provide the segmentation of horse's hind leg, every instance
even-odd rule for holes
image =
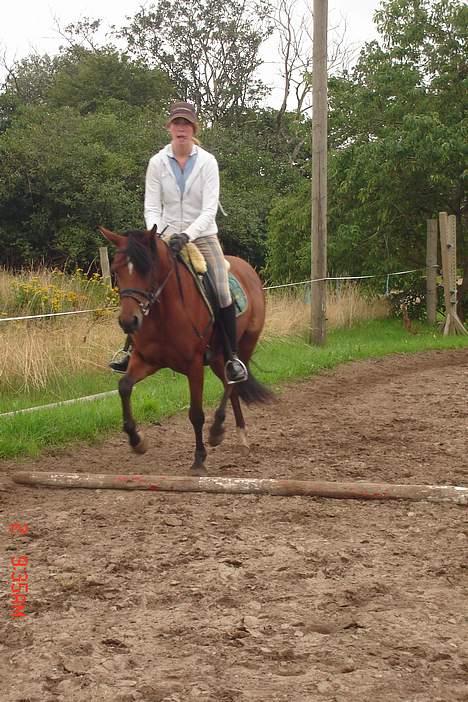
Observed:
[[[235,419],[238,438],[239,442],[240,450],[243,455],[248,455],[250,452],[250,446],[247,438],[246,427],[239,397],[238,388],[234,384],[231,396],[231,403]],[[252,355],[258,340],[259,333],[255,331],[251,331],[247,330],[240,339],[239,344],[239,354],[241,358],[247,365]]]
[[[244,455],[249,454],[249,447],[246,435],[245,423],[238,395],[237,389],[235,385],[226,385],[224,377],[224,365],[222,360],[217,360],[211,364],[212,369],[224,384],[224,393],[219,406],[216,411],[213,423],[210,428],[209,439],[210,446],[217,446],[223,441],[225,432],[224,424],[226,415],[226,408],[228,400],[230,399],[234,414],[238,436],[240,441],[241,451]]]
[[[234,386],[231,396],[231,403],[236,423],[236,429],[239,441],[240,450],[243,455],[248,455],[250,452],[250,447],[247,438],[245,425],[245,421],[243,415],[237,390]]]
[[[212,446],[218,446],[223,441],[225,432],[224,424],[226,415],[226,407],[232,391],[232,385],[228,385],[224,384],[224,393],[219,406],[218,407],[215,412],[214,420],[210,428],[209,437],[209,444]]]

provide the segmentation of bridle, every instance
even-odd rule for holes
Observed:
[[[144,316],[147,316],[153,304],[158,301],[161,294],[174,270],[174,265],[173,265],[163,281],[156,290],[150,288],[150,291],[134,288],[126,288],[120,291],[119,290],[120,299],[125,298],[130,298],[136,301],[140,308]]]
[[[140,308],[143,315],[146,316],[149,314],[151,308],[155,302],[159,302],[159,298],[175,269],[175,262],[172,258],[172,266],[161,284],[155,289],[155,281],[152,279],[152,285],[149,291],[136,288],[124,288],[123,290],[119,290],[120,299],[126,298],[130,298],[136,301]],[[152,275],[154,269],[152,267]],[[125,265],[123,262],[121,265]]]

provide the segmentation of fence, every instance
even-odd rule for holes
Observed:
[[[391,278],[425,271],[427,290],[427,320],[433,324],[436,320],[436,279],[438,267],[437,254],[438,229],[436,220],[427,220],[427,247],[426,266],[422,268],[385,273],[356,276],[343,276],[304,280],[292,283],[265,286],[264,291],[288,288],[303,285],[310,285],[315,282],[368,280],[383,277],[386,281],[385,293],[389,295]],[[456,265],[456,218],[440,212],[439,222],[446,316],[443,328],[444,335],[451,333],[468,333],[457,316]],[[0,414],[0,418],[81,402],[91,401],[116,394],[116,390],[96,394]],[[94,313],[118,309],[115,307],[100,308],[0,318],[0,323],[13,322]],[[107,248],[101,247],[99,252],[103,277],[110,282]]]
[[[391,277],[400,276],[420,272],[427,272],[428,268],[423,268],[399,271],[389,273],[355,276],[343,276],[333,277],[329,276],[324,278],[310,279],[290,283],[267,286],[263,288],[265,291],[292,287],[326,281],[350,281],[381,278],[386,278],[386,284],[385,295],[389,294]],[[5,322],[13,322],[58,317],[111,311],[119,308],[114,306],[100,308],[39,314],[0,318],[0,323]],[[436,263],[434,269],[440,268]]]

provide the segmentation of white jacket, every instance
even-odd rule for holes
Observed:
[[[184,194],[180,193],[169,159],[173,147],[169,144],[152,157],[149,162],[146,175],[144,213],[147,229],[151,229],[156,223],[158,232],[162,232],[166,226],[168,234],[185,232],[191,240],[204,236],[217,234],[218,230],[215,219],[218,207],[219,193],[219,174],[217,161],[214,156],[198,146],[194,146],[197,156],[193,169],[186,181]]]

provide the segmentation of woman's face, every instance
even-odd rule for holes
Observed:
[[[194,126],[186,119],[179,117],[170,122],[168,129],[171,136],[172,142],[174,144],[184,145],[192,142],[194,134]]]

